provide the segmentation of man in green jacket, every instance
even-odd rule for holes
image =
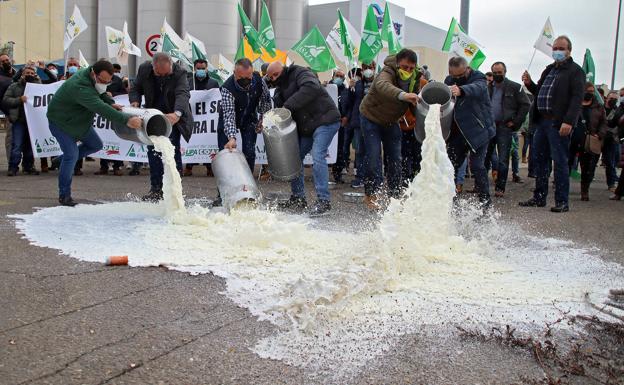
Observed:
[[[142,125],[142,119],[120,112],[122,106],[114,104],[114,100],[106,94],[106,88],[111,82],[114,71],[113,65],[109,61],[101,60],[93,65],[76,73],[60,87],[50,102],[47,113],[50,131],[57,140],[62,151],[59,175],[59,201],[62,206],[75,206],[76,202],[71,198],[71,186],[74,167],[78,159],[85,157],[100,150],[104,145],[92,126],[96,113],[113,122],[125,124],[130,128],[139,129]]]

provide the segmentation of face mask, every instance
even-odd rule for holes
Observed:
[[[114,76],[121,79],[122,78],[122,74],[120,73],[114,73],[113,76]]]
[[[504,75],[493,75],[493,80],[498,83],[502,83],[504,81],[505,77]]]
[[[367,69],[363,71],[363,76],[368,79],[372,78],[374,75],[374,71],[371,69]]]
[[[464,75],[459,77],[453,77],[453,80],[454,84],[458,86],[465,85],[467,80]]]
[[[58,70],[53,68],[48,70],[50,71],[49,72],[56,77],[57,75],[58,77]]]
[[[344,82],[344,79],[339,77],[333,79],[333,83],[337,85],[337,86],[341,86]]]
[[[207,74],[205,69],[200,69],[196,70],[196,76],[198,79],[202,79],[206,78]]]
[[[617,103],[617,100],[616,99],[612,99],[607,102],[608,107],[612,109],[616,107]]]
[[[586,92],[584,95],[584,100],[587,101],[591,101],[593,99],[594,95],[593,93]]]
[[[552,53],[552,57],[556,62],[560,62],[566,59],[566,56],[565,51],[553,50]]]
[[[404,81],[408,80],[412,77],[413,73],[414,72],[409,72],[402,69],[399,69],[398,72],[400,79]]]
[[[95,87],[99,94],[102,94],[106,92],[108,86],[105,84],[97,83],[96,82]]]
[[[11,67],[11,64],[9,63],[3,63],[2,66],[4,70],[9,71],[10,71]]]
[[[68,72],[71,74],[75,74],[78,70],[78,67],[76,66],[69,66],[68,68]]]
[[[27,83],[31,83],[35,81],[36,77],[31,75],[27,75],[29,76],[25,76],[24,79]]]
[[[241,78],[237,80],[238,85],[243,88],[247,88],[251,83],[251,79],[247,78]]]

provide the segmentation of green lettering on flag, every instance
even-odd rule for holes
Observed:
[[[315,26],[298,42],[291,48],[300,55],[309,64],[311,69],[316,72],[322,72],[334,69],[336,65],[324,38],[317,26]]]
[[[386,0],[383,22],[381,33],[381,39],[387,42],[390,55],[393,55],[399,52],[402,48],[398,40],[398,38],[395,32],[394,25],[392,21],[389,9],[388,3]]]
[[[359,61],[365,64],[370,64],[376,57],[381,50],[383,45],[377,22],[377,18],[371,5],[368,9],[361,40],[359,57]]]
[[[274,31],[266,3],[262,0],[262,11],[260,20],[259,31],[259,40],[261,44],[268,53],[274,58],[276,54],[275,49],[276,48]]]
[[[355,58],[355,46],[350,35],[348,30],[344,18],[339,8],[338,11],[339,23],[341,43],[343,47],[343,55],[348,59],[350,67],[355,67],[357,61]]]

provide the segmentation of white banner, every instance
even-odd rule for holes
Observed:
[[[213,156],[218,152],[217,131],[219,116],[218,111],[221,95],[218,88],[206,91],[191,91],[190,103],[194,121],[194,127],[190,142],[181,139],[182,163],[210,163]],[[62,155],[62,152],[55,138],[50,132],[46,115],[49,102],[63,82],[57,82],[48,85],[28,83],[24,93],[27,97],[25,109],[30,135],[33,154],[38,158]],[[98,158],[114,160],[140,162],[147,162],[147,146],[141,143],[129,141],[119,138],[114,132],[109,121],[96,114],[92,125],[103,142],[103,149],[91,156]],[[256,164],[266,164],[267,161],[262,134],[257,137],[256,150]],[[328,163],[335,163],[337,151],[337,135],[330,145],[327,159]],[[337,103],[337,87],[332,84],[326,88],[333,100]],[[128,95],[121,95],[114,98],[117,104],[124,105],[129,105]],[[309,153],[305,160],[306,164],[312,164],[312,159]],[[239,146],[243,146],[239,134],[238,139]]]

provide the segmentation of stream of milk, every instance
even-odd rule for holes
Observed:
[[[569,242],[532,236],[502,221],[494,215],[483,217],[477,209],[469,205],[453,209],[453,168],[448,158],[439,122],[439,108],[433,105],[427,118],[421,170],[401,200],[393,200],[374,230],[361,232],[320,230],[312,219],[263,210],[234,210],[229,213],[217,212],[198,206],[185,208],[181,182],[173,158],[173,147],[167,138],[151,138],[165,160],[164,201],[158,204],[125,202],[45,208],[31,214],[15,215],[17,228],[34,245],[53,248],[80,260],[103,262],[109,255],[128,255],[130,266],[165,265],[173,269],[195,273],[211,272],[225,279],[227,296],[262,320],[268,320],[277,326],[275,334],[262,339],[252,348],[257,354],[302,366],[311,372],[350,373],[392,348],[402,335],[441,325],[513,325],[520,329],[542,328],[543,322],[558,319],[563,311],[591,313],[583,300],[584,293],[603,298],[609,288],[624,286],[623,269],[618,265],[607,263]],[[108,231],[100,231],[104,222]]]

